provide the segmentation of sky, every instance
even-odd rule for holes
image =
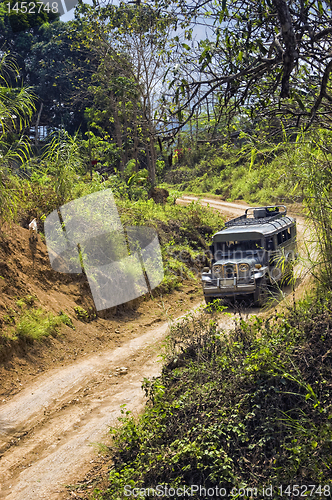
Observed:
[[[205,27],[201,25],[196,25],[193,32],[193,36],[196,40],[205,39],[206,37],[206,27]],[[60,17],[61,21],[65,22],[74,19],[74,13],[75,9],[73,7],[71,10]],[[84,4],[85,3],[92,5],[92,0],[85,0]],[[116,5],[119,3],[117,0],[112,0],[112,4]],[[66,11],[64,1],[62,0],[62,3],[65,11]],[[75,0],[68,0],[72,3],[75,3]]]

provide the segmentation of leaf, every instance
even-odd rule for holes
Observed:
[[[295,99],[299,105],[302,111],[306,111],[305,107],[302,101],[298,95],[297,95],[293,97],[295,98]]]

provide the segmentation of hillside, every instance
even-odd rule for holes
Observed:
[[[100,350],[113,348],[128,339],[140,333],[153,324],[161,321],[166,318],[165,311],[172,315],[189,306],[200,297],[200,288],[195,281],[187,280],[176,290],[162,298],[159,294],[155,300],[143,297],[106,311],[100,311],[96,317],[92,298],[87,280],[84,275],[68,275],[55,272],[50,266],[46,245],[39,234],[37,243],[30,244],[28,230],[14,224],[5,227],[0,243],[0,376],[1,382],[0,397],[7,399],[20,390],[35,375],[52,367],[67,365],[84,355]],[[62,313],[69,318],[68,324],[74,327],[61,323],[51,333],[34,340],[29,335],[17,334],[17,329],[27,315],[41,308],[41,318],[50,316],[57,318]],[[34,321],[28,325],[33,331]],[[33,318],[38,322],[38,316]]]

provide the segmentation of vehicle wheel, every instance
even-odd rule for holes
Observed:
[[[206,297],[205,295],[205,301],[207,305],[209,305],[213,303],[215,299],[215,297]]]
[[[256,285],[256,289],[254,293],[254,305],[259,306],[257,307],[262,307],[266,304],[269,295],[268,284],[266,277],[262,277],[264,278],[258,279]]]

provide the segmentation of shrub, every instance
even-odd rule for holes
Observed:
[[[23,338],[31,341],[35,340],[39,340],[50,335],[56,336],[59,330],[60,326],[63,322],[61,316],[55,316],[51,313],[46,313],[43,309],[39,308],[34,310],[28,310],[24,311],[16,325],[15,330],[15,335],[19,338]]]
[[[75,306],[77,307],[74,307],[74,310],[78,319],[83,322],[89,322],[96,318],[96,313],[90,307],[89,311],[88,311],[83,308],[79,306]]]

